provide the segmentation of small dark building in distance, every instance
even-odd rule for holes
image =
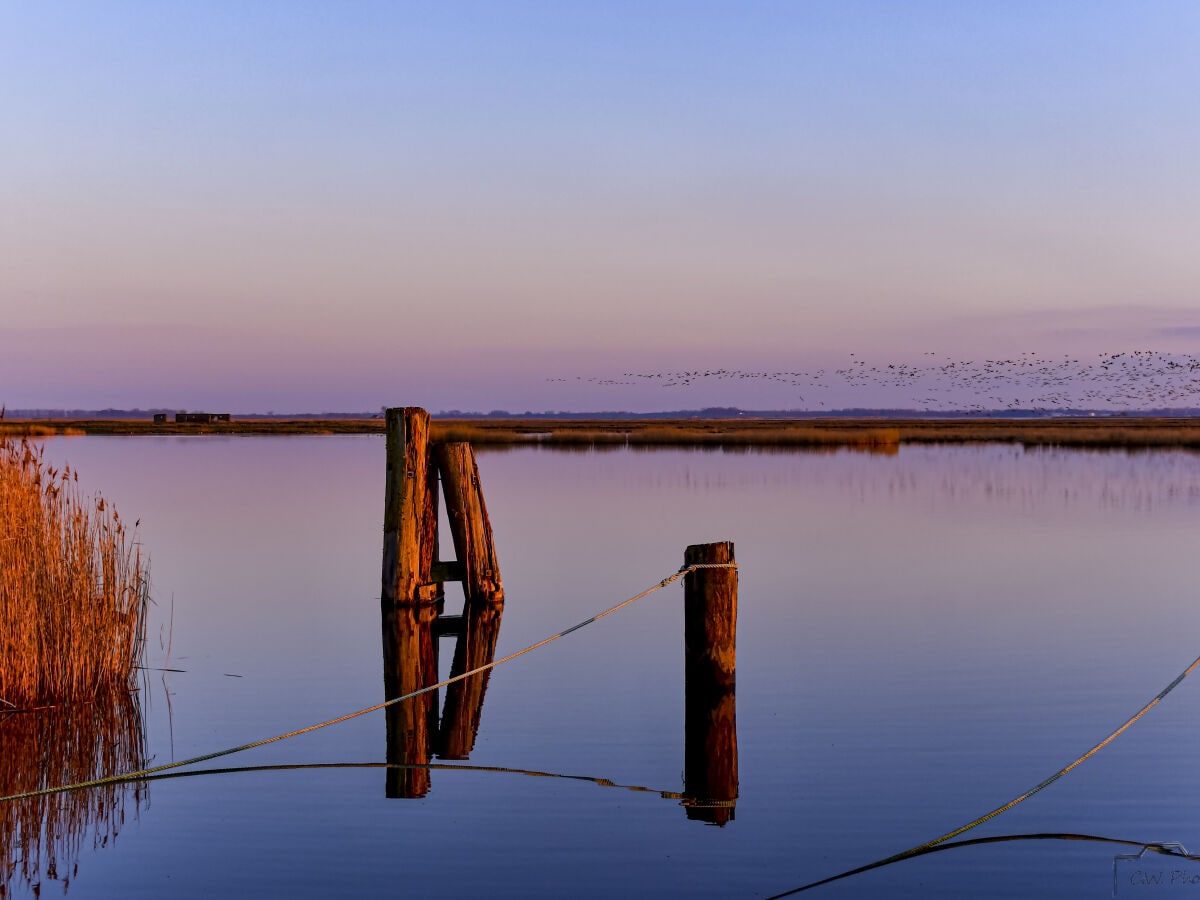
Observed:
[[[231,415],[228,413],[219,413],[181,412],[176,414],[175,419],[176,423],[186,423],[209,424],[217,422],[231,422]]]
[[[166,424],[168,418],[166,413],[156,413],[153,417],[154,424]]]

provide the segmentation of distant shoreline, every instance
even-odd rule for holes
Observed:
[[[1029,446],[1061,446],[1111,448],[1200,448],[1200,418],[1143,416],[1024,419],[853,418],[797,419],[762,418],[562,419],[540,418],[432,419],[433,440],[464,440],[483,446],[609,447],[623,445],[643,447],[762,447],[789,448],[850,446],[883,451],[904,444],[947,443],[1011,443]],[[298,435],[383,434],[383,418],[293,419],[244,417],[218,423],[156,423],[147,419],[66,418],[62,419],[0,419],[0,436],[48,437],[66,435],[152,436],[157,435]]]

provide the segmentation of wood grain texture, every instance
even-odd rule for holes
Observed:
[[[477,465],[471,445],[467,443],[449,443],[435,445],[434,453],[445,496],[447,517],[451,531],[457,560],[463,569],[464,591],[468,605],[502,602],[504,594],[491,525],[481,490]]]
[[[430,470],[428,445],[429,415],[424,409],[411,407],[387,409],[386,414],[386,450],[384,532],[382,563],[381,605],[385,611],[399,604],[431,601],[436,595],[430,576],[436,551],[437,509],[436,472]]]

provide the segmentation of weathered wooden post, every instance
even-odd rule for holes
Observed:
[[[385,698],[390,700],[437,682],[437,665],[432,626],[437,614],[438,587],[430,577],[437,544],[437,469],[429,464],[429,415],[424,409],[412,407],[386,410],[386,461],[381,593],[381,611]],[[387,707],[387,762],[417,768],[388,769],[385,791],[387,797],[422,797],[429,790],[429,770],[425,768],[431,757],[431,735],[437,728],[437,699],[434,691]]]
[[[478,469],[470,443],[446,443],[435,445],[434,451],[445,494],[447,517],[452,533],[456,557],[461,570],[466,606],[476,606],[482,603],[501,603],[504,596],[492,531],[479,481]]]
[[[384,533],[381,605],[386,610],[398,604],[434,600],[430,574],[435,551],[437,526],[437,472],[429,463],[428,441],[429,415],[425,410],[414,407],[387,409],[386,414],[386,459]]]
[[[384,534],[381,600],[386,699],[394,699],[437,682],[438,673],[438,638],[445,633],[458,635],[451,675],[459,675],[493,661],[504,598],[494,543],[472,447],[466,443],[430,445],[428,413],[418,407],[386,410],[386,460]],[[434,745],[444,758],[465,759],[474,745],[489,673],[485,672],[449,685],[443,723],[439,728],[436,691],[387,707],[387,760],[397,767],[388,771],[386,793],[388,797],[421,797],[429,790],[429,763]],[[440,472],[457,559],[451,563],[438,561],[438,483]],[[442,616],[442,581],[462,580],[465,600],[462,616]]]
[[[736,657],[737,568],[698,569],[685,576],[685,755],[684,792],[687,799],[687,818],[722,825],[733,819],[738,789],[738,768],[735,691]],[[691,545],[685,551],[685,565],[734,563],[733,542]]]

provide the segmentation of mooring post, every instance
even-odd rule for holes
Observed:
[[[738,789],[738,768],[735,690],[736,660],[737,577],[736,567],[701,568],[685,575],[685,751],[684,794],[688,798],[687,817],[721,825],[733,819]],[[688,546],[685,553],[685,565],[732,564],[735,560],[732,541]]]
[[[436,444],[434,451],[445,495],[447,518],[452,534],[457,561],[461,568],[466,606],[502,602],[504,595],[491,526],[479,481],[478,469],[471,445],[464,442]]]
[[[386,409],[386,463],[381,605],[385,611],[398,604],[422,602],[433,600],[436,589],[432,586],[430,575],[435,552],[437,524],[437,497],[436,470],[430,466],[428,449],[429,415],[424,409],[413,407]]]

